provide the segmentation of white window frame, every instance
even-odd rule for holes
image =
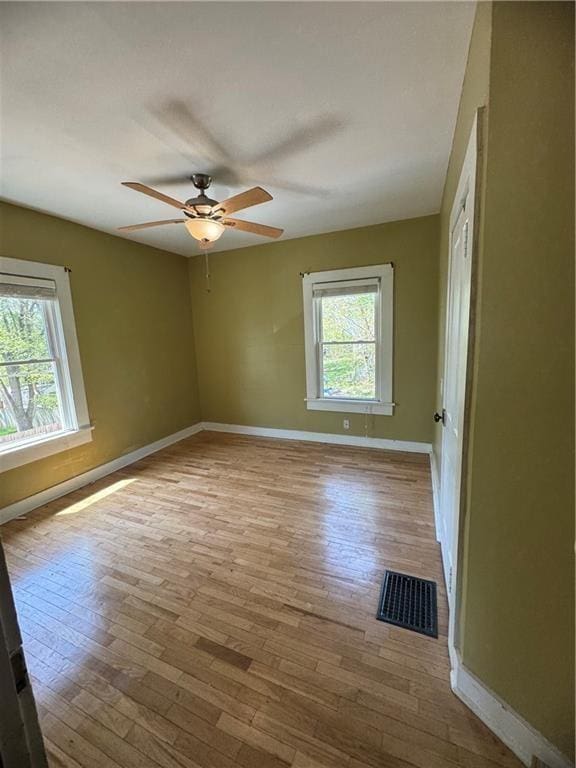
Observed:
[[[45,436],[38,436],[14,445],[9,443],[0,448],[0,472],[5,471],[86,443],[92,440],[92,428],[90,424],[74,318],[69,276],[64,267],[5,257],[0,257],[0,277],[20,278],[22,282],[48,280],[56,285],[56,300],[46,318],[51,327],[49,337],[56,346],[50,353],[55,358],[60,386],[65,390],[62,404],[62,411],[65,424],[63,431]]]
[[[308,410],[389,415],[394,414],[393,388],[393,264],[388,264],[326,271],[305,274],[303,278],[303,301],[305,336],[306,376],[306,402]],[[356,286],[364,284],[372,286],[376,280],[378,285],[376,302],[376,399],[354,399],[325,397],[321,396],[320,327],[317,308],[318,300],[314,298],[314,289],[329,284],[335,287],[345,287],[349,284]]]

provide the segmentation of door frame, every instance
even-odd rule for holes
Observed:
[[[0,542],[0,687],[3,693],[0,703],[0,766],[7,768],[48,768],[48,763],[38,718],[34,696],[26,666],[18,620],[7,566],[1,540]]]
[[[437,479],[438,519],[440,523],[438,533],[441,548],[449,611],[448,642],[451,663],[452,677],[459,664],[459,634],[461,595],[460,561],[462,554],[462,533],[466,506],[467,464],[470,424],[470,412],[474,343],[474,322],[477,288],[477,264],[480,205],[481,157],[481,135],[485,108],[480,108],[475,113],[456,191],[454,195],[449,221],[448,270],[444,356],[442,371],[442,398],[444,396],[451,288],[453,231],[464,204],[468,212],[468,237],[467,250],[471,265],[468,315],[466,368],[464,380],[462,427],[459,443],[460,461],[460,470],[457,514],[455,518],[452,542],[445,541],[443,511],[441,507],[442,494],[441,483],[442,473],[440,465]],[[452,564],[451,575],[446,569],[448,550]]]

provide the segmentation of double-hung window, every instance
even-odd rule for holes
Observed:
[[[68,275],[65,268],[0,257],[0,470],[8,469],[91,440],[91,435],[74,322]]]
[[[392,400],[393,330],[393,268],[391,264],[306,274],[303,279],[307,392],[307,408],[314,410],[357,412],[392,415],[394,404]]]

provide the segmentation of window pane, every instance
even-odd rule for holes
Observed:
[[[0,448],[6,448],[23,440],[50,434],[62,430],[63,422],[54,367],[54,363],[40,363],[4,366],[0,367]]]
[[[374,399],[376,395],[375,382],[375,343],[366,344],[347,344],[323,345],[323,397],[338,398]]]
[[[36,299],[8,298],[2,297],[0,301],[0,362],[29,360],[51,357],[49,349],[44,310],[45,301]]]
[[[326,341],[371,341],[375,339],[375,315],[376,297],[375,293],[321,297],[322,306],[321,308],[322,324],[321,340]]]
[[[48,340],[45,309],[46,301],[41,299],[13,297],[1,297],[0,302],[0,363],[15,363],[0,366],[0,447],[7,447],[22,440],[49,434],[62,429],[63,419],[54,367],[54,363],[27,363],[23,361],[51,357]]]

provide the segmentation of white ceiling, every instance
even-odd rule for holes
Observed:
[[[174,217],[176,210],[119,185],[124,180],[144,182],[182,200],[194,195],[192,184],[174,180],[199,171],[215,173],[210,195],[219,200],[259,183],[271,192],[275,200],[239,213],[239,217],[285,228],[285,239],[438,212],[456,116],[475,4],[466,2],[141,2],[16,2],[0,4],[0,26],[2,33],[0,194],[2,198],[112,233],[118,226]],[[189,256],[198,248],[182,226],[173,225],[129,235],[132,239]],[[256,236],[227,231],[217,245],[219,250],[265,242]]]

